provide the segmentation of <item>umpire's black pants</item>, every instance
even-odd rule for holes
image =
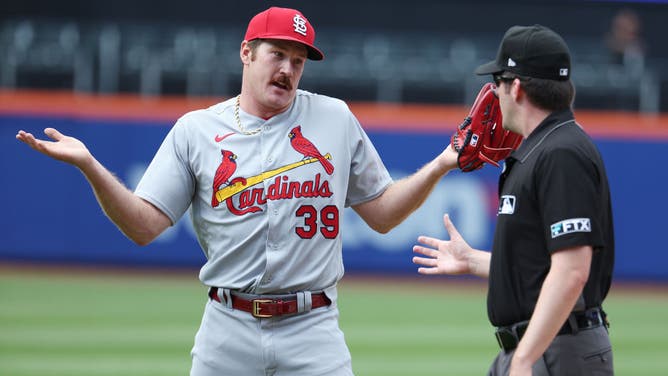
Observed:
[[[592,329],[581,330],[576,334],[566,334],[557,336],[550,345],[543,355],[533,366],[532,370],[533,376],[568,376],[591,375],[613,375],[613,357],[611,345],[606,326],[600,326]],[[488,376],[504,376],[508,374],[514,350],[507,353],[501,350],[489,369]]]

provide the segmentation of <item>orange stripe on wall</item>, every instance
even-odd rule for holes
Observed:
[[[210,98],[189,99],[184,97],[143,97],[135,95],[97,95],[52,91],[0,91],[0,113],[5,114],[36,116],[59,116],[79,118],[130,120],[175,121],[186,112],[196,109],[205,108],[218,101]]]
[[[143,97],[136,95],[97,95],[52,91],[0,91],[0,114],[26,116],[49,116],[136,121],[155,121],[172,123],[185,113],[189,111],[208,107],[227,98],[213,97],[190,98],[182,97]],[[465,106],[446,105],[386,104],[351,102],[349,106],[366,129],[414,132],[452,132],[468,113],[469,108]],[[612,111],[596,111],[576,110],[576,118],[591,135],[630,138],[668,138],[668,114],[648,115],[630,112]]]

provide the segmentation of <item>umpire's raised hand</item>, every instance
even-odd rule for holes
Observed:
[[[444,214],[444,224],[451,240],[443,240],[426,236],[422,236],[418,237],[418,242],[422,244],[413,246],[413,251],[426,257],[414,256],[413,261],[414,263],[421,266],[418,270],[419,273],[427,275],[445,274],[454,275],[470,274],[482,277],[488,277],[489,273],[490,253],[488,252],[474,249],[464,240],[450,219],[448,214]]]

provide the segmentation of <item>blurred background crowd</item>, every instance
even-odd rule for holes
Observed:
[[[89,93],[136,93],[146,97],[171,95],[230,97],[239,92],[241,73],[238,51],[249,17],[271,5],[286,6],[301,9],[317,30],[316,44],[327,54],[323,62],[308,64],[302,83],[302,88],[354,101],[463,104],[472,102],[482,79],[473,75],[474,66],[493,58],[504,31],[511,25],[540,23],[553,28],[565,37],[571,48],[574,62],[573,75],[578,91],[575,107],[593,109],[617,109],[653,113],[668,111],[668,47],[665,40],[668,5],[658,1],[479,1],[399,0],[275,1],[168,0],[58,1],[23,0],[1,2],[0,14],[0,89],[53,89]]]

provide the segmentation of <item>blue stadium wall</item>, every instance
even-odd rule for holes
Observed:
[[[91,264],[109,266],[175,267],[198,268],[204,260],[187,215],[149,246],[139,248],[122,235],[101,211],[83,175],[74,168],[33,151],[15,139],[16,132],[21,128],[40,136],[44,127],[53,127],[82,139],[101,162],[132,189],[172,124],[171,120],[106,120],[93,116],[37,115],[10,112],[0,114],[0,161],[2,165],[0,261]],[[607,165],[613,197],[617,247],[615,276],[617,280],[668,281],[668,255],[664,231],[666,227],[668,172],[668,137],[652,135],[631,137],[604,133],[594,137]],[[498,168],[486,167],[479,172],[468,174],[453,172],[443,179],[426,203],[404,223],[385,236],[370,230],[353,211],[348,208],[343,217],[344,261],[348,272],[418,275],[412,261],[412,247],[418,234],[446,237],[442,219],[443,213],[449,213],[462,234],[474,247],[489,249],[496,218]],[[436,155],[446,143],[454,123],[441,130],[413,131],[410,126],[396,126],[386,119],[387,125],[375,124],[368,132],[395,179],[410,174]]]

